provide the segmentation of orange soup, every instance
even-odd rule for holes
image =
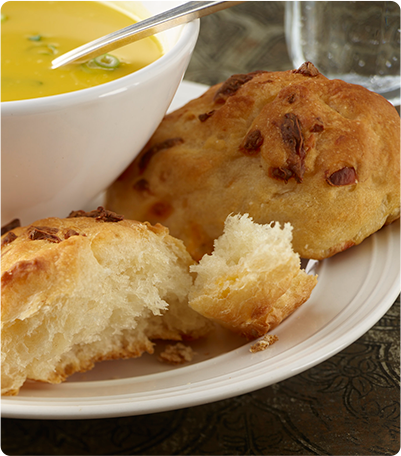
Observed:
[[[51,69],[52,60],[72,49],[100,37],[133,24],[137,20],[127,12],[117,6],[120,2],[74,1],[7,1],[1,9],[1,101],[10,101],[42,97],[74,91],[94,86],[120,78],[146,66],[160,57],[163,53],[161,43],[154,37],[147,38],[82,64],[73,64],[56,69]]]

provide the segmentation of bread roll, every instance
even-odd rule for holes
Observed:
[[[211,253],[214,239],[221,235],[226,217],[231,213],[249,213],[256,223],[289,222],[293,227],[293,247],[303,258],[324,259],[359,243],[383,226],[400,217],[400,118],[395,108],[382,97],[362,87],[337,80],[328,80],[309,61],[298,70],[279,72],[257,72],[233,76],[223,83],[212,87],[205,94],[165,117],[158,129],[140,154],[107,192],[106,207],[132,218],[153,223],[159,222],[168,227],[172,235],[183,240],[192,256],[198,260],[206,253]]]
[[[31,226],[16,228],[2,236],[2,274],[1,278],[2,300],[2,362],[1,366],[2,394],[15,395],[27,378],[57,384],[75,372],[91,369],[96,361],[119,358],[139,357],[143,352],[153,353],[153,339],[179,340],[204,336],[210,329],[211,323],[187,306],[187,295],[192,282],[188,268],[193,262],[182,242],[171,237],[165,227],[126,220],[100,208],[89,213],[78,211],[66,219],[50,218],[38,221]]]
[[[190,267],[191,271],[197,274],[194,285],[191,289],[189,297],[189,306],[206,317],[252,340],[265,334],[277,326],[295,310],[308,299],[317,282],[317,277],[308,274],[300,268],[300,259],[298,254],[294,253],[291,243],[292,235],[292,227],[287,222],[282,229],[279,224],[262,225],[256,224],[246,215],[229,216],[226,221],[223,235],[216,240],[213,253],[203,257],[199,263]]]

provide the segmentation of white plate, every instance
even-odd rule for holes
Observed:
[[[400,292],[400,232],[399,223],[394,223],[365,240],[362,244],[315,265],[319,279],[310,299],[274,331],[280,339],[265,351],[252,354],[249,350],[252,344],[225,331],[218,330],[211,338],[192,344],[196,354],[191,365],[180,367],[173,367],[160,363],[155,356],[145,355],[139,359],[103,362],[87,373],[74,375],[65,383],[56,386],[27,381],[18,396],[2,398],[2,413],[3,417],[37,419],[76,419],[126,416],[158,412],[202,404],[235,396],[267,386],[291,377],[329,358],[352,343],[367,331],[386,313]],[[174,109],[203,92],[206,86],[183,82],[172,105]]]

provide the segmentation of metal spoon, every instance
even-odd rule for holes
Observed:
[[[191,1],[172,9],[146,19],[81,46],[58,57],[52,61],[52,69],[58,68],[67,64],[75,62],[76,63],[89,60],[93,58],[129,44],[133,42],[199,18],[244,2],[240,1]]]

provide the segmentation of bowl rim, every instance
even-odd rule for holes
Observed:
[[[191,52],[198,38],[200,27],[200,20],[196,19],[185,24],[178,26],[181,30],[176,43],[158,59],[146,66],[134,72],[117,79],[99,85],[65,93],[35,98],[21,100],[1,101],[1,116],[9,114],[14,115],[23,112],[25,113],[43,111],[57,107],[84,103],[99,98],[107,97],[111,95],[125,92],[129,86],[134,86],[150,79],[154,78],[160,74],[166,66],[170,66],[182,55],[188,51]]]

